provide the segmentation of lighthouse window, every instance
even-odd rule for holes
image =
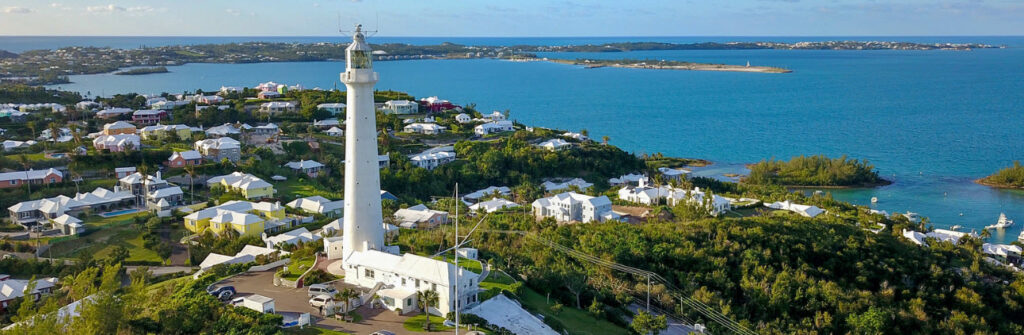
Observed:
[[[362,50],[350,50],[350,58],[349,60],[350,68],[357,69],[367,69],[371,67],[370,60],[370,56],[368,51]]]

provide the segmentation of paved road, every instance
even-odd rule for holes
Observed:
[[[151,274],[155,276],[174,273],[188,273],[192,272],[193,268],[192,267],[178,266],[152,266],[148,267]],[[125,268],[127,274],[143,266],[126,266]]]
[[[309,298],[306,289],[295,289],[273,286],[273,270],[264,272],[247,272],[228,279],[220,284],[225,285],[231,285],[235,287],[239,297],[257,294],[275,299],[275,309],[279,312],[302,313],[310,313],[314,323],[319,327],[356,334],[368,334],[380,330],[388,330],[397,334],[420,335],[424,334],[405,330],[402,324],[408,317],[398,315],[384,308],[372,309],[365,305],[360,307],[356,310],[364,319],[357,323],[346,322],[334,319],[324,319],[320,317],[318,309],[312,308],[308,302]],[[432,332],[429,334],[455,334],[452,332]],[[340,290],[345,284],[335,282],[335,286]]]

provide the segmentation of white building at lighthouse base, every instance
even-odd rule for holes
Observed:
[[[345,258],[343,268],[345,273],[344,282],[370,289],[368,296],[378,295],[382,304],[390,310],[400,309],[402,313],[418,310],[417,292],[432,290],[438,293],[438,304],[429,308],[429,313],[443,316],[455,310],[455,289],[457,285],[460,308],[477,304],[478,298],[480,275],[447,262],[409,253],[398,255],[374,250],[350,252]]]

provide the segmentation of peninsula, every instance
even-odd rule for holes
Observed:
[[[167,68],[163,66],[158,67],[153,67],[137,68],[123,71],[115,72],[114,75],[138,75],[158,73],[165,73],[169,72]]]
[[[821,155],[814,156],[802,156],[794,157],[787,161],[771,159],[762,161],[748,166],[750,170],[750,175],[743,179],[744,183],[760,185],[778,185],[795,188],[807,187],[836,188],[872,187],[888,185],[892,182],[882,178],[866,160],[848,159],[845,155],[834,159]]]
[[[698,63],[678,61],[654,60],[632,60],[628,59],[616,60],[578,59],[573,60],[563,59],[547,59],[547,61],[563,64],[578,65],[584,66],[588,68],[613,67],[639,69],[680,70],[703,71],[755,72],[760,73],[790,73],[792,70],[776,67],[741,65]]]
[[[989,176],[975,180],[976,183],[987,186],[998,188],[1020,189],[1024,189],[1024,168],[1019,161],[1015,161],[1013,165],[1003,169]]]

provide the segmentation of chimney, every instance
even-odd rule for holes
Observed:
[[[155,179],[157,180],[161,180],[162,175],[161,171],[157,171],[156,173],[156,177]]]

